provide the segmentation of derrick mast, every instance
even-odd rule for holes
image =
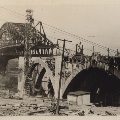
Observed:
[[[25,68],[24,72],[25,76],[25,87],[24,85],[25,89],[25,94],[29,95],[30,93],[30,83],[31,79],[29,75],[29,69],[31,65],[31,49],[32,41],[31,36],[32,32],[31,34],[32,25],[34,21],[33,17],[32,19],[33,13],[33,11],[29,9],[30,10],[26,10],[26,15],[27,13],[26,17],[25,30],[25,38],[24,45],[25,43],[24,54],[24,62]]]

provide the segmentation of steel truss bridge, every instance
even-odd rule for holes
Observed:
[[[45,72],[48,70],[50,74],[47,78],[48,81],[48,77],[53,80],[52,81],[53,87],[55,90],[55,81],[57,81],[55,75],[56,68],[55,63],[56,56],[61,56],[57,54],[59,50],[59,48],[57,44],[55,44],[47,38],[41,21],[37,25],[41,29],[37,30],[35,25],[35,27],[31,27],[28,23],[19,23],[5,22],[7,23],[3,24],[0,30],[0,67],[1,73],[5,72],[9,60],[15,58],[24,57],[25,45],[25,38],[29,39],[30,48],[31,56],[32,58],[36,57],[40,60],[33,60],[33,61],[30,68],[28,72],[28,76],[31,80],[32,82],[30,83],[33,94],[34,92],[33,88],[34,89],[39,89],[41,82],[40,80],[39,82],[41,70],[45,71],[41,68],[46,68]],[[81,46],[76,46],[76,53],[72,56],[64,56],[64,63],[62,77],[62,96],[65,97],[68,92],[70,92],[69,88],[70,84],[74,79],[82,70],[88,69],[91,68],[89,67],[102,69],[109,74],[112,74],[120,78],[120,57],[118,56],[103,56],[97,53],[94,53],[90,56],[84,54],[83,52],[83,48],[81,48],[78,52],[78,47],[80,47]],[[44,57],[46,59],[42,61],[40,59]],[[33,82],[36,80],[38,82]]]

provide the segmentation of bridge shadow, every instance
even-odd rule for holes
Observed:
[[[89,69],[85,69],[78,73],[72,80],[65,91],[63,95],[63,98],[67,98],[67,94],[70,92],[79,91],[86,91],[91,93],[91,102],[93,103],[97,102],[97,99],[104,101],[106,101],[103,99],[107,99],[106,100],[110,98],[111,99],[111,101],[109,100],[108,100],[107,105],[112,104],[112,103],[112,99],[110,97],[111,95],[112,97],[118,95],[120,90],[120,79],[114,75],[108,72],[101,68],[93,67],[95,68],[91,67]],[[106,96],[107,96],[109,97],[105,97]],[[100,93],[97,93],[98,92]]]

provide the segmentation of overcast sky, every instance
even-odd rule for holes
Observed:
[[[27,14],[25,13],[26,9],[32,9],[34,12],[34,19],[58,28],[86,39],[93,42],[100,44],[115,50],[118,48],[120,51],[120,42],[119,44],[120,38],[120,0],[1,0],[0,3],[0,16],[1,14],[0,21],[0,26],[7,21],[10,22],[25,22],[25,17],[23,17]],[[72,44],[79,43],[80,41],[80,40],[73,38],[54,30],[44,24],[43,24],[47,35],[49,39],[51,39],[55,44],[57,39],[64,39],[73,40]],[[92,49],[92,45],[86,43],[81,41],[84,46],[85,48]],[[99,48],[99,50],[96,46],[95,49],[96,51],[100,51],[105,54],[108,52]],[[68,43],[66,47],[75,50],[75,44],[74,46],[69,44],[68,46]],[[14,12],[20,13],[22,15],[21,16],[15,13]],[[89,53],[89,51],[85,50],[85,53]],[[5,10],[7,9],[11,10],[11,11]],[[50,37],[55,37],[53,38]]]

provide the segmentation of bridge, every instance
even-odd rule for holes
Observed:
[[[109,77],[114,81],[108,81],[113,83],[116,82],[116,78],[118,83],[119,83],[120,75],[119,76],[120,72],[119,64],[120,58],[118,57],[114,57],[102,56],[96,55],[90,56],[86,56],[82,54],[80,55],[75,55],[72,60],[75,60],[75,62],[72,62],[71,65],[72,70],[70,75],[65,81],[62,89],[63,95],[63,96],[65,99],[68,93],[69,92],[81,90],[85,90],[92,92],[90,90],[91,90],[93,86],[92,85],[90,89],[89,87],[89,90],[85,88],[84,86],[82,89],[82,85],[84,84],[89,85],[90,83],[89,84],[84,82],[80,79],[85,79],[86,76],[93,73],[88,73],[92,71],[97,75],[99,75],[98,73],[101,73],[101,71],[103,72],[102,77],[107,80]],[[97,86],[97,83],[94,83],[94,87]],[[104,74],[106,74],[108,78],[105,78]],[[100,76],[95,78],[97,79],[95,80],[99,79]],[[113,87],[115,87],[111,85],[111,89]],[[120,87],[116,88],[116,89],[120,89],[118,88]],[[94,59],[92,58],[93,56],[94,58]],[[76,86],[76,87],[74,86],[75,84]],[[97,92],[97,87],[96,90]],[[86,82],[88,82],[87,80]],[[81,85],[81,89],[80,88]],[[79,80],[81,81],[78,81]],[[92,84],[92,81],[91,82]]]
[[[24,95],[26,92],[30,94],[29,95],[33,96],[38,93],[40,92],[40,88],[44,89],[44,90],[47,95],[48,87],[47,89],[48,81],[50,80],[52,84],[54,92],[54,95],[57,99],[58,95],[58,92],[61,66],[62,56],[60,52],[60,48],[58,44],[54,44],[52,41],[47,38],[43,27],[42,22],[37,22],[39,23],[35,26],[32,26],[28,23],[19,23],[5,22],[7,23],[3,24],[0,30],[0,70],[2,75],[7,73],[6,72],[6,67],[9,61],[12,59],[18,58],[18,69],[17,67],[18,73],[18,90],[20,95]],[[88,91],[92,93],[96,93],[99,87],[104,93],[106,92],[107,93],[114,92],[114,95],[119,94],[120,88],[119,89],[120,81],[120,59],[119,55],[113,56],[104,56],[99,53],[97,53],[93,52],[90,56],[84,54],[83,47],[83,45],[81,48],[81,44],[77,44],[79,45],[76,45],[76,53],[73,55],[65,55],[63,59],[62,79],[61,88],[60,92],[61,92],[60,97],[62,98],[66,98],[68,93],[80,90]],[[30,51],[31,63],[27,72],[27,79],[25,76],[25,51],[26,47],[25,45],[26,39],[29,39]],[[36,27],[39,25],[39,31]],[[91,79],[86,78],[88,75]],[[97,82],[99,83],[101,84],[97,84]],[[80,48],[79,50],[77,49]],[[107,80],[109,79],[110,81]]]

